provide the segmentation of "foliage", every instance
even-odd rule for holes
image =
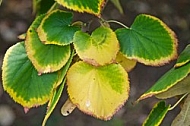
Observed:
[[[60,0],[52,1],[45,6],[45,0],[33,0],[33,8],[37,15],[33,22],[24,35],[19,37],[25,40],[14,45],[8,49],[5,55],[2,68],[3,88],[15,101],[23,106],[26,112],[33,107],[48,104],[47,112],[42,125],[45,125],[47,120],[56,106],[63,91],[64,85],[66,82],[69,97],[61,110],[62,114],[66,116],[70,114],[75,108],[77,108],[87,114],[103,120],[109,120],[125,103],[129,99],[130,85],[128,76],[128,72],[134,68],[137,62],[152,66],[161,66],[177,58],[177,41],[175,33],[163,22],[158,18],[145,14],[138,15],[130,27],[128,27],[118,21],[110,20],[104,20],[101,14],[102,10],[105,6],[107,1],[103,0]],[[189,45],[178,58],[176,65],[161,78],[146,92],[138,99],[138,101],[154,95],[159,98],[164,99],[178,95],[189,93],[189,77],[187,77],[190,71],[189,56]],[[87,24],[81,21],[73,22],[73,14],[70,10],[65,11],[59,8],[59,4],[69,9],[80,12],[86,12],[96,16],[100,22],[100,26],[95,29],[91,33],[83,31],[83,27]],[[165,102],[159,102],[153,109],[143,125],[159,125],[168,111],[173,109],[169,105],[165,105]],[[186,101],[180,114],[173,123],[173,125],[177,124],[186,125],[189,118],[183,114],[188,111],[189,101]],[[119,10],[123,13],[119,0],[111,0]],[[108,23],[116,23],[122,26],[114,31]],[[178,121],[182,119],[185,120],[184,122]]]

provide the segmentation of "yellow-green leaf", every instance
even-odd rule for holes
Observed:
[[[82,60],[96,66],[103,65],[111,63],[115,60],[117,53],[119,50],[119,43],[115,34],[110,28],[103,27],[99,27],[93,32],[91,36],[88,34],[81,31],[77,31],[74,36],[74,48],[75,48],[77,53]]]
[[[128,98],[129,94],[129,86],[128,75],[120,64],[111,64],[104,66],[97,67],[86,63],[82,61],[79,62],[75,63],[69,70],[67,74],[67,78],[68,92],[70,99],[72,102],[74,104],[83,112],[98,118],[105,120],[109,120],[124,104]]]
[[[53,45],[46,45],[41,42],[39,38],[36,30],[40,24],[45,15],[40,15],[42,16],[37,17],[28,30],[27,33],[25,44],[26,46],[27,54],[29,58],[32,62],[34,66],[38,71],[40,74],[43,73],[53,72],[58,70],[62,68],[67,62],[69,60],[71,52],[70,45],[63,46]]]
[[[165,99],[173,97],[187,93],[190,93],[190,76],[187,76],[186,78],[176,84],[172,87],[167,90],[167,91],[160,93],[156,94],[155,96],[160,99]]]
[[[96,15],[96,16],[100,16],[101,10],[105,3],[105,0],[94,0],[88,1],[90,0],[56,0],[58,3],[67,8],[71,9],[75,11],[81,12],[85,12]]]
[[[190,95],[188,95],[187,98],[186,98],[180,113],[179,113],[172,123],[171,126],[189,126],[190,124],[189,119],[190,121]]]

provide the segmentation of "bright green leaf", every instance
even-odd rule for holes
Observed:
[[[71,50],[70,52],[70,47],[69,45],[65,46],[51,45],[44,45],[40,40],[36,31],[37,27],[39,26],[41,21],[44,17],[44,15],[37,17],[36,19],[30,27],[27,32],[26,40],[25,43],[28,57],[32,62],[33,64],[40,74],[43,73],[53,72],[58,70],[62,68],[67,62],[70,56]]]
[[[177,40],[173,31],[166,26],[162,21],[155,17],[148,15],[142,14],[138,16],[137,16],[134,22],[131,27],[132,28],[121,28],[117,30],[116,31],[117,36],[120,43],[121,52],[125,55],[130,59],[135,59],[138,61],[147,65],[158,66],[162,65],[169,62],[171,60],[177,57]]]
[[[116,7],[119,11],[122,15],[123,13],[123,9],[121,5],[119,0],[110,0]]]
[[[76,32],[74,36],[74,48],[75,48],[77,53],[82,60],[96,66],[108,64],[113,62],[114,61],[119,50],[119,43],[115,34],[110,28],[103,27],[99,27],[93,32],[91,36],[88,34],[81,31]]]
[[[30,108],[36,106],[38,106],[44,104],[49,100],[52,95],[53,91],[53,89],[57,84],[59,76],[60,75],[56,72],[48,74],[44,74],[40,76],[39,76],[37,71],[36,70],[33,66],[31,62],[28,58],[25,49],[23,41],[22,43],[18,43],[8,49],[5,55],[2,68],[3,86],[4,90],[8,92],[11,97],[17,102],[26,108]]]
[[[152,96],[166,91],[186,77],[190,72],[190,63],[187,64],[181,67],[177,68],[173,68],[163,75],[151,88],[142,95],[141,96],[138,100],[141,100]]]
[[[98,118],[106,120],[109,120],[117,110],[121,108],[124,104],[128,98],[129,94],[129,86],[128,75],[120,64],[111,64],[104,66],[97,67],[86,63],[81,61],[76,63],[68,70],[67,77],[68,92],[70,99],[72,102],[74,104],[83,112]]]
[[[143,126],[160,126],[161,123],[163,119],[167,113],[170,106],[171,105],[166,106],[164,101],[160,101],[162,102],[157,103],[152,110],[147,118],[143,124]]]
[[[71,9],[75,11],[81,12],[85,12],[96,15],[96,16],[100,16],[101,10],[105,3],[105,0],[94,0],[88,1],[90,0],[56,0],[58,3],[67,8]]]
[[[190,61],[190,43],[183,51],[180,55],[175,66],[175,67],[179,67],[183,65],[184,65]]]
[[[131,71],[136,65],[137,62],[135,60],[131,60],[127,58],[126,58],[120,51],[117,55],[116,59],[117,63],[121,64],[127,72]]]
[[[186,98],[180,113],[178,115],[173,121],[171,125],[172,126],[189,126],[190,122],[189,124],[190,116],[190,95],[188,95],[187,98]]]
[[[42,21],[37,30],[39,37],[42,42],[46,44],[64,45],[67,45],[71,43],[72,43],[74,34],[76,31],[80,30],[80,28],[75,26],[72,26],[71,24],[73,16],[72,13],[59,10],[55,10],[45,16],[45,17]]]
[[[187,76],[186,78],[176,84],[172,87],[167,90],[167,91],[160,93],[156,95],[155,96],[160,99],[165,99],[173,97],[187,93],[190,93],[190,76]]]

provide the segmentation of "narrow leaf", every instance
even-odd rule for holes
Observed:
[[[137,16],[131,27],[132,28],[126,29],[128,28],[121,28],[117,30],[116,31],[117,36],[120,43],[120,49],[123,54],[130,59],[135,59],[139,62],[143,63],[146,65],[158,66],[163,65],[167,63],[171,60],[176,58],[177,56],[177,41],[175,33],[165,24],[159,19],[155,17],[148,15],[142,14],[138,16]]]
[[[114,4],[121,14],[125,13],[123,11],[123,9],[121,5],[119,0],[112,0],[110,1]]]
[[[101,11],[103,6],[104,6],[105,2],[105,0],[92,0],[94,1],[90,0],[92,1],[86,0],[56,0],[58,3],[67,8],[71,9],[75,11],[81,12],[85,12],[96,15],[96,16],[100,16]]]
[[[183,79],[189,74],[190,70],[190,63],[187,64],[181,67],[177,68],[173,68],[170,70],[159,79],[151,88],[142,95],[140,97],[138,100],[141,100],[152,96],[166,91],[170,88],[175,85]]]
[[[74,104],[83,112],[93,116],[104,120],[108,120],[121,108],[128,98],[129,94],[129,86],[128,75],[122,67],[121,65],[117,64],[111,64],[104,66],[96,67],[87,63],[80,61],[71,66],[67,74],[67,79],[68,91],[69,97],[73,104]]]
[[[160,101],[162,102],[157,103],[151,111],[149,115],[143,124],[143,126],[160,126],[161,123],[163,119],[167,113],[170,106],[171,105],[168,105],[166,106],[164,101]]]
[[[28,57],[32,62],[36,69],[38,70],[39,74],[44,73],[53,72],[61,69],[67,62],[70,56],[71,52],[70,47],[69,45],[65,46],[51,45],[44,45],[40,40],[36,31],[36,30],[40,24],[40,23],[44,17],[44,15],[42,15],[35,19],[35,20],[30,27],[27,32],[27,34],[25,43]]]
[[[177,62],[175,66],[175,67],[179,67],[183,65],[184,65],[190,61],[190,43],[183,51],[180,55],[178,59],[177,58]]]
[[[190,122],[189,124],[190,116],[190,95],[188,95],[187,98],[186,98],[180,113],[179,113],[172,123],[172,125],[170,126],[189,126]]]
[[[160,99],[165,99],[173,97],[187,93],[190,93],[190,76],[187,76],[186,78],[176,84],[172,87],[167,90],[167,91],[160,93],[156,94],[155,96]]]

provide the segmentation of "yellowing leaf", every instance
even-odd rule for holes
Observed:
[[[96,66],[103,65],[111,63],[115,60],[117,53],[119,50],[119,43],[115,34],[110,28],[103,27],[99,27],[93,32],[91,36],[89,34],[81,32],[81,31],[76,32],[74,36],[74,48],[75,48],[77,53],[82,60]]]
[[[127,72],[131,71],[136,65],[137,61],[133,60],[131,60],[127,58],[120,52],[117,54],[116,61],[122,65]]]
[[[171,126],[189,126],[190,124],[189,119],[190,121],[190,95],[188,95],[183,106],[181,111],[178,115],[174,120],[175,121],[173,121]]]
[[[120,64],[111,64],[104,66],[96,67],[81,61],[76,63],[69,69],[69,70],[67,74],[67,79],[68,91],[70,99],[72,102],[74,104],[83,112],[98,118],[105,120],[109,120],[117,111],[117,110],[121,108],[124,104],[128,98],[129,94],[129,86],[128,75]]]
[[[81,12],[85,12],[93,14],[97,16],[100,16],[101,10],[105,2],[105,0],[89,0],[91,1],[87,0],[56,0],[57,2],[63,6],[73,10],[76,11]]]

